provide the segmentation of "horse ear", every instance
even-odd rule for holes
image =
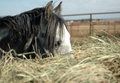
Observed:
[[[60,15],[61,14],[61,10],[62,0],[56,8],[54,8],[55,14]]]
[[[53,1],[49,1],[51,2],[48,2],[45,8],[45,14],[48,18],[49,16],[52,12],[53,10],[53,6],[52,5]]]

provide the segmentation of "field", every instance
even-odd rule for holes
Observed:
[[[93,34],[91,35],[98,34],[103,34],[104,32],[108,32],[107,33],[115,35],[120,33],[120,20],[94,20],[91,22],[91,26],[89,20],[81,21],[77,20],[79,21],[67,21],[66,23],[68,27],[68,29],[73,39],[74,38],[84,37]]]
[[[35,59],[26,59],[26,60],[13,57],[11,51],[6,53],[5,52],[5,57],[3,57],[0,61],[0,83],[120,83],[120,39],[111,35],[108,35],[104,36],[104,35],[100,37],[96,36],[91,36],[84,38],[79,39],[79,41],[72,41],[73,52],[72,54],[60,55],[56,55],[55,57],[51,57],[44,59],[39,58],[39,57]]]

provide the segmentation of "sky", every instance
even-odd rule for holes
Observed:
[[[101,12],[109,12],[120,11],[120,0],[53,0],[54,2],[55,7],[60,1],[63,1],[62,10],[62,14],[77,14],[86,13]],[[0,16],[13,15],[15,15],[25,11],[31,10],[31,9],[45,6],[47,3],[48,2],[52,0],[1,0],[0,3]],[[116,16],[120,16],[120,14],[118,15]]]

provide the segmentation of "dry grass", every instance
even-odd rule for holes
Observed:
[[[120,43],[119,39],[115,38],[111,38],[103,36],[101,38],[97,37],[93,37],[85,38],[81,40],[73,42],[73,50],[74,48],[73,54],[64,55],[60,56],[59,55],[55,57],[51,57],[44,59],[38,58],[31,60],[32,59],[26,60],[22,59],[14,58],[11,53],[7,53],[5,57],[4,58],[0,60],[0,83],[120,83]]]

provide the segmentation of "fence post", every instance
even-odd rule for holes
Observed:
[[[93,35],[93,31],[92,20],[92,14],[90,14],[90,35]]]
[[[114,29],[114,35],[116,35],[116,23],[114,21],[113,25]]]

